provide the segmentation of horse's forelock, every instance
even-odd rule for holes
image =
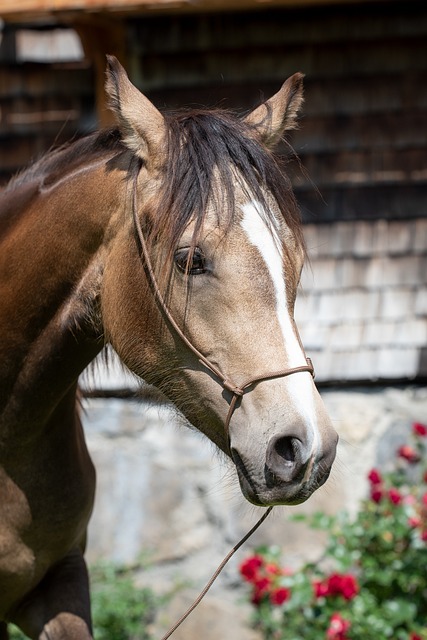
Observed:
[[[216,210],[219,225],[225,229],[232,224],[236,215],[235,194],[238,180],[248,195],[260,202],[268,217],[270,209],[266,201],[268,193],[274,198],[286,223],[296,237],[298,244],[303,245],[299,211],[289,180],[284,172],[282,159],[276,156],[259,143],[253,129],[247,124],[229,112],[221,110],[186,111],[165,115],[168,131],[168,146],[157,210],[151,230],[153,238],[161,239],[167,253],[171,255],[182,234],[190,222],[195,222],[193,245],[197,243],[199,233],[208,211]]]

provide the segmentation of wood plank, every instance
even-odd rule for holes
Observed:
[[[15,0],[0,0],[0,15],[5,19],[16,21],[23,21],[72,12],[103,12],[128,13],[132,12],[145,13],[152,13],[156,11],[164,13],[188,12],[204,12],[258,9],[262,6],[283,7],[313,6],[326,4],[337,5],[351,4],[354,0],[200,0],[196,3],[192,0],[19,0],[19,6]],[[359,0],[365,3],[377,2],[375,0]],[[391,0],[382,0],[387,3]]]

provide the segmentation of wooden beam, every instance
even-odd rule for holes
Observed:
[[[134,13],[141,15],[156,13],[178,13],[185,12],[190,13],[218,11],[245,10],[250,10],[271,7],[291,7],[333,4],[345,5],[354,2],[354,0],[18,0],[0,0],[0,17],[8,21],[18,22],[52,18],[60,19],[63,15],[78,14],[111,13],[122,15],[128,15]],[[378,0],[359,0],[359,2],[375,2]],[[383,0],[383,2],[390,2],[394,0]],[[409,4],[411,0],[406,0]]]
[[[108,126],[114,122],[113,114],[108,108],[104,86],[105,82],[106,54],[115,55],[126,69],[128,67],[127,60],[126,34],[124,22],[119,18],[113,20],[111,16],[96,16],[85,15],[80,20],[76,20],[71,24],[80,37],[85,55],[94,65],[95,75],[95,87],[96,109],[98,121],[101,126]]]

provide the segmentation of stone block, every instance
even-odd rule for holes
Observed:
[[[387,288],[381,293],[380,312],[380,317],[384,319],[401,319],[411,317],[413,313],[415,294],[413,289],[400,287]]]

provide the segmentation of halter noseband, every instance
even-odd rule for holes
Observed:
[[[295,373],[308,372],[314,377],[314,368],[311,359],[306,356],[306,365],[290,368],[283,369],[251,378],[239,386],[222,373],[216,366],[199,351],[187,337],[178,325],[171,313],[160,290],[152,265],[144,235],[142,230],[137,211],[137,175],[133,184],[132,207],[132,214],[138,242],[150,283],[161,309],[172,327],[181,340],[192,352],[198,359],[215,377],[220,385],[232,394],[232,398],[230,402],[229,408],[224,427],[227,438],[229,431],[229,425],[236,406],[237,400],[244,395],[246,389],[258,382],[280,377],[286,377]],[[304,354],[304,351],[299,336],[297,336]]]

